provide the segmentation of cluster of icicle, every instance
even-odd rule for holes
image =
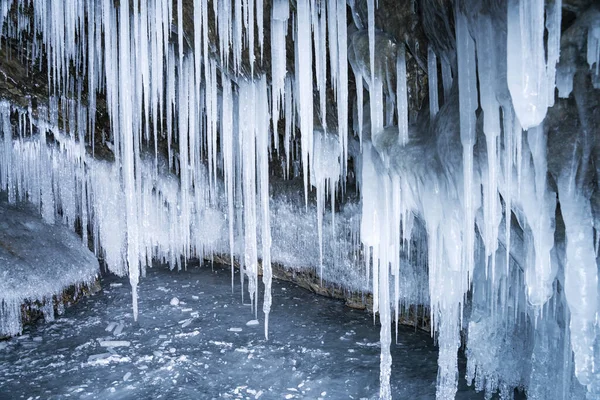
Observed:
[[[194,234],[206,220],[200,215],[206,204],[217,204],[219,179],[223,178],[231,257],[234,253],[235,219],[243,220],[243,270],[255,313],[257,309],[259,253],[263,266],[265,335],[271,303],[271,247],[269,187],[269,162],[272,152],[280,150],[278,122],[283,118],[286,168],[291,164],[294,131],[298,127],[306,203],[311,185],[317,187],[318,233],[323,240],[322,219],[328,194],[333,206],[338,185],[346,181],[349,138],[348,88],[349,44],[346,0],[298,0],[293,15],[287,0],[274,0],[270,17],[271,79],[255,68],[255,59],[264,57],[263,0],[193,0],[193,40],[183,32],[183,0],[121,1],[116,8],[111,0],[12,0],[18,8],[33,5],[33,25],[21,23],[13,31],[24,29],[43,39],[31,49],[34,56],[45,49],[51,98],[43,131],[59,125],[57,108],[67,117],[72,148],[59,152],[82,162],[69,161],[69,168],[54,168],[61,160],[46,143],[24,144],[16,156],[5,135],[0,169],[1,187],[32,195],[47,220],[53,220],[55,195],[60,192],[62,218],[93,225],[93,219],[103,219],[105,228],[95,234],[110,270],[130,275],[136,319],[138,278],[150,259],[159,257],[177,263],[179,258],[211,252]],[[428,62],[431,123],[442,127],[444,118],[438,95],[438,56],[442,71],[444,101],[451,97],[452,80],[457,88],[460,113],[459,157],[440,161],[439,168],[401,160],[412,150],[408,113],[405,47],[398,44],[391,70],[376,49],[375,0],[367,0],[368,60],[351,62],[357,85],[358,134],[361,146],[356,162],[362,201],[361,239],[373,291],[374,307],[381,320],[381,398],[390,398],[392,307],[398,320],[399,283],[402,273],[400,254],[410,241],[416,214],[427,231],[427,252],[432,329],[439,345],[437,398],[454,399],[458,381],[457,357],[463,328],[468,328],[468,379],[490,396],[495,390],[507,399],[514,387],[528,386],[530,396],[544,398],[543,389],[567,399],[571,392],[573,374],[591,397],[600,393],[599,348],[597,337],[598,277],[590,203],[574,186],[573,171],[566,169],[557,184],[567,237],[561,291],[557,287],[558,262],[553,256],[556,195],[547,185],[546,140],[541,123],[552,104],[557,81],[562,96],[569,96],[573,76],[569,69],[555,76],[560,49],[561,0],[544,5],[544,0],[509,0],[504,27],[485,13],[468,16],[457,6],[455,12],[456,53],[438,55],[429,47]],[[114,166],[99,164],[85,175],[85,143],[94,143],[96,94],[104,93],[110,117],[110,142],[115,158]],[[523,238],[521,266],[513,262],[511,211],[528,226]],[[25,191],[10,173],[24,156],[36,153],[36,170],[22,169],[22,175],[34,175]],[[587,54],[598,75],[600,44],[600,22],[589,33]],[[328,131],[326,115],[328,78],[337,103],[337,132]],[[479,106],[483,111],[486,155],[476,153],[476,113]],[[179,179],[162,190],[155,185],[161,168],[177,171]],[[370,135],[363,135],[363,84],[369,90]],[[286,71],[286,37],[293,34],[295,72]],[[73,180],[48,176],[53,170],[68,175],[93,176],[72,188]],[[209,15],[214,12],[219,46],[210,45]],[[158,145],[164,137],[168,144],[168,158],[162,162]],[[468,292],[472,298],[469,320],[464,317]],[[242,71],[244,52],[248,52],[250,71]],[[8,1],[0,9],[3,19],[12,5]],[[518,353],[533,354],[527,365]],[[243,215],[236,217],[237,204],[243,204]],[[314,127],[315,115],[321,115],[320,128]],[[453,77],[450,63],[455,59],[458,64]],[[430,161],[425,153],[418,156],[423,164]],[[74,101],[59,96],[74,92]],[[153,148],[153,154],[143,154],[142,148]],[[171,231],[158,230],[167,222]],[[321,113],[315,113],[315,97]]]

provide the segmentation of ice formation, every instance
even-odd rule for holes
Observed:
[[[432,332],[439,346],[437,396],[441,399],[454,399],[458,382],[457,354],[462,340],[466,343],[467,379],[479,390],[508,399],[515,387],[526,388],[529,398],[599,398],[600,388],[598,321],[598,131],[586,100],[600,84],[600,13],[593,6],[577,28],[585,32],[587,72],[592,87],[582,80],[576,57],[561,57],[561,0],[512,0],[488,12],[483,3],[470,9],[463,0],[453,4],[455,46],[426,45],[429,101],[429,120],[423,124],[410,116],[408,62],[419,63],[419,51],[377,29],[377,1],[349,1],[355,26],[347,27],[347,3],[342,0],[298,0],[292,8],[287,0],[274,0],[270,15],[265,15],[263,1],[193,1],[193,15],[184,15],[184,1],[154,0],[114,5],[111,0],[16,0],[0,6],[2,22],[13,6],[20,12],[32,5],[32,19],[7,20],[5,34],[17,38],[24,29],[36,33],[32,55],[48,66],[49,104],[25,109],[4,103],[1,108],[0,183],[12,202],[25,197],[36,205],[46,221],[87,226],[93,234],[95,250],[113,273],[130,276],[134,314],[137,319],[137,285],[151,259],[167,260],[174,268],[190,258],[225,253],[239,261],[255,315],[258,311],[259,271],[266,289],[263,305],[267,338],[273,262],[289,268],[315,268],[322,280],[373,294],[373,308],[381,322],[380,398],[390,398],[392,325],[404,306],[414,304],[429,306]],[[304,198],[297,201],[275,194],[272,170],[282,145],[284,178],[302,175]],[[113,151],[114,163],[94,158],[98,94],[105,98],[111,125],[104,142]],[[581,129],[557,122],[556,89],[560,98],[574,96]],[[338,213],[336,199],[343,198],[350,175],[349,156],[360,195],[360,205],[348,201]],[[355,76],[356,99],[349,98],[348,67]],[[186,17],[193,20],[192,34],[184,29]],[[316,190],[316,208],[309,199],[313,186]],[[270,72],[259,62],[270,56]],[[288,38],[293,38],[293,55],[289,55]],[[335,109],[336,118],[327,119],[329,109]]]

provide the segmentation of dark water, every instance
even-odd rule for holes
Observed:
[[[265,341],[261,297],[257,326],[247,326],[247,322],[255,318],[249,306],[242,304],[238,280],[232,295],[229,270],[204,266],[178,272],[162,268],[149,269],[147,277],[141,279],[139,290],[140,320],[134,324],[131,311],[131,294],[127,279],[110,276],[102,279],[103,291],[76,304],[54,322],[27,328],[23,337],[0,342],[0,399],[209,399],[213,398],[252,399],[318,398],[335,399],[377,398],[379,381],[379,328],[366,312],[348,308],[342,302],[314,295],[289,283],[277,281],[273,282],[273,304],[270,321],[270,341]],[[400,326],[399,343],[392,345],[393,366],[392,385],[395,399],[434,399],[437,368],[437,350],[428,334]],[[457,399],[481,399],[462,379]],[[102,347],[100,343],[108,340],[130,342],[126,347]],[[120,335],[105,330],[111,322],[124,324]],[[180,301],[178,305],[170,305],[174,296]]]

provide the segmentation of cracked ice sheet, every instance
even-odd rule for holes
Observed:
[[[136,398],[239,398],[374,398],[379,391],[379,328],[372,325],[372,317],[365,312],[347,308],[341,302],[313,295],[290,284],[277,281],[273,283],[273,310],[270,321],[271,340],[265,342],[261,315],[257,326],[246,325],[254,317],[249,308],[241,303],[238,291],[231,295],[229,268],[188,266],[188,271],[172,272],[160,267],[149,269],[147,277],[140,284],[140,319],[133,325],[130,304],[130,291],[127,285],[117,286],[110,283],[126,282],[126,278],[106,277],[102,279],[103,291],[76,304],[54,322],[26,328],[24,336],[0,343],[0,393],[10,393],[13,398],[23,397],[62,398],[68,396],[85,399]],[[398,398],[430,399],[434,397],[437,366],[437,352],[428,334],[401,327],[399,344],[393,344],[392,392]],[[458,395],[462,399],[478,399],[484,396],[474,393],[462,380]],[[102,347],[101,343],[108,341],[129,342],[129,347]],[[110,323],[123,324],[122,332],[117,335],[106,330]],[[175,293],[180,302],[176,306],[169,304]],[[179,322],[192,320],[186,327]],[[229,329],[243,326],[241,331]]]

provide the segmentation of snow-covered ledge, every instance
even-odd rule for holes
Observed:
[[[46,320],[53,320],[54,316],[55,296],[60,297],[65,290],[72,286],[88,286],[96,279],[98,272],[98,262],[93,253],[89,251],[76,234],[61,224],[49,224],[43,221],[34,208],[27,204],[9,205],[6,195],[0,192],[0,337],[18,335],[22,330],[22,307],[24,303],[39,304]]]

